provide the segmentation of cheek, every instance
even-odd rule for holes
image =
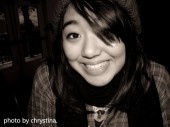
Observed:
[[[112,57],[116,58],[120,59],[118,58],[123,59],[125,59],[126,51],[124,43],[116,43],[118,44],[113,44],[112,47],[111,47],[107,50]]]
[[[63,42],[63,46],[64,52],[68,60],[73,61],[77,60],[80,55],[81,51],[80,53],[80,47],[71,45],[72,44],[64,43]]]

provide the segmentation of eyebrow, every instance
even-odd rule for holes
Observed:
[[[75,20],[70,20],[66,22],[65,22],[63,26],[63,29],[66,29],[64,28],[71,24],[77,24],[79,23]]]

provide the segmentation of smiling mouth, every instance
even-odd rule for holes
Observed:
[[[103,73],[104,71],[105,73],[105,71],[109,65],[109,61],[105,61],[97,64],[84,64],[84,68],[86,72],[92,75],[99,75]]]

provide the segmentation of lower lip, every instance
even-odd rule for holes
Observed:
[[[88,74],[96,76],[99,75],[103,74],[107,69],[109,65],[109,61],[104,61],[104,62],[94,65],[85,65],[84,63],[83,67],[84,69]]]

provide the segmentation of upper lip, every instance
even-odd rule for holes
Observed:
[[[100,60],[98,61],[90,61],[82,62],[82,64],[87,65],[96,65],[106,61],[109,61],[107,60]]]

